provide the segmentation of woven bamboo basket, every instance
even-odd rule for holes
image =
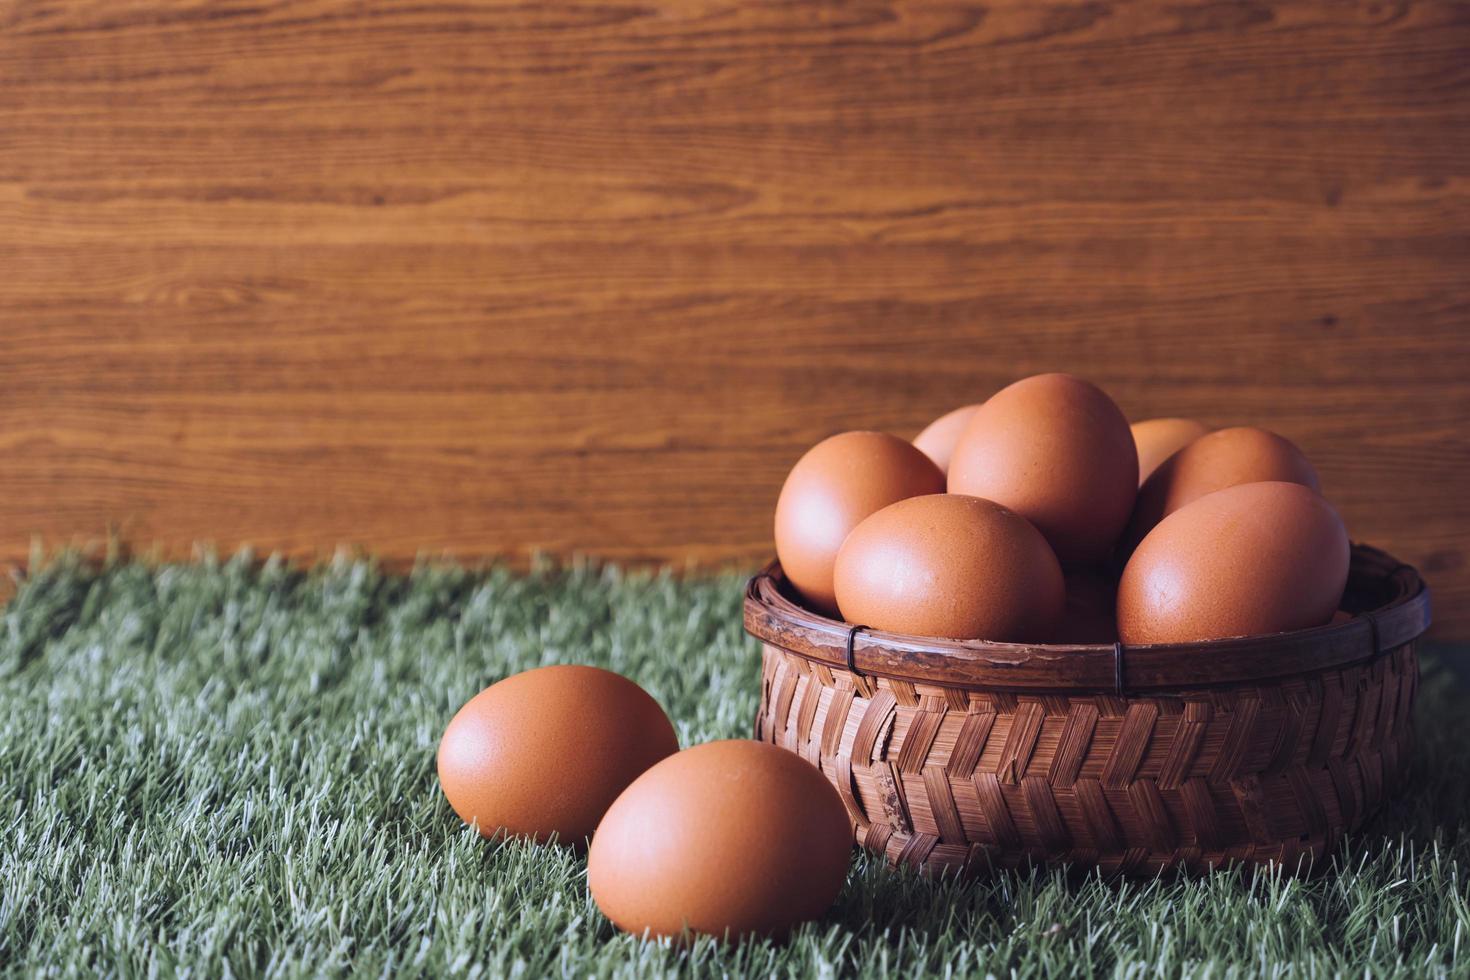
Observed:
[[[763,643],[763,683],[755,736],[806,757],[832,781],[847,805],[857,842],[899,864],[971,872],[985,868],[1058,863],[1122,876],[1274,863],[1303,874],[1403,785],[1418,669],[1414,642],[1429,625],[1429,593],[1415,570],[1373,548],[1355,544],[1344,608],[1354,618],[1335,625],[1290,633],[1180,645],[1030,645],[941,640],[876,632],[828,619],[801,606],[774,562],[749,582],[744,607],[745,628]]]

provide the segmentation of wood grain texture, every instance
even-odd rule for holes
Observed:
[[[1188,413],[1213,424],[1264,423],[1301,443],[1355,535],[1418,564],[1436,590],[1438,635],[1470,637],[1470,11],[1464,4],[761,2],[425,3],[17,0],[0,6],[0,559],[23,560],[35,534],[53,543],[118,528],[127,540],[180,553],[198,539],[309,556],[351,542],[399,562],[445,550],[460,557],[578,551],[625,560],[754,564],[770,554],[770,517],[784,470],[820,436],[856,426],[913,433],[932,417],[1032,371],[1070,369],[1103,383],[1132,417]]]

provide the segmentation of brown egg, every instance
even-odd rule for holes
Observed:
[[[818,770],[794,753],[759,741],[733,740],[698,745],[665,759],[642,775],[617,799],[598,828],[588,854],[588,885],[596,904],[618,928],[638,935],[679,936],[685,932],[731,938],[784,936],[795,924],[820,918],[832,904],[844,883],[853,843],[852,824],[838,793]]]
[[[943,471],[947,471],[954,447],[960,435],[981,404],[977,403],[953,410],[934,420],[913,440],[913,444],[923,452]]]
[[[1280,632],[1324,625],[1331,620],[1345,589],[1349,560],[1349,541],[1340,516],[1319,494],[1297,483],[1258,482],[1226,488],[1193,501],[1166,517],[1140,544],[1126,566],[1119,586],[1117,610],[1119,635],[1126,644],[1183,642]]]
[[[1068,644],[1112,644],[1117,640],[1116,617],[1116,581],[1103,570],[1091,568],[1073,568],[1064,570],[1066,595],[1065,604],[1058,628],[1052,634],[1050,642]]]
[[[814,609],[830,615],[837,612],[832,576],[837,553],[848,533],[869,515],[894,502],[917,495],[944,492],[944,474],[915,446],[893,435],[878,432],[858,431],[835,435],[817,444],[799,460],[785,481],[775,511],[775,546],[785,575]]]
[[[837,557],[835,579],[838,604],[845,620],[880,630],[938,637],[1015,641],[1044,640],[1055,628],[1064,604],[1063,578],[1057,560],[1041,534],[1021,516],[991,501],[974,497],[948,494],[916,497],[890,505],[862,522],[848,537]]]
[[[502,833],[544,841],[552,839],[580,846],[591,835],[612,801],[642,772],[679,749],[674,729],[658,703],[635,683],[613,672],[587,666],[560,665],[532,669],[495,683],[465,704],[449,723],[438,749],[438,771],[443,791],[456,813],[487,837]]]
[[[1162,519],[1192,501],[1220,489],[1250,482],[1277,481],[1298,483],[1320,493],[1320,482],[1313,466],[1293,443],[1277,434],[1256,427],[1233,427],[1203,435],[1166,459],[1140,488],[1125,540],[1125,553]]]
[[[1021,380],[996,393],[978,409],[956,445],[948,473],[948,492],[992,499],[1028,519],[1044,535],[1063,564],[1090,564],[1106,557],[1127,522],[1137,491],[1137,454],[1127,420],[1110,398],[1096,386],[1067,374],[1045,374]]]
[[[1134,423],[1131,428],[1139,458],[1139,481],[1140,485],[1171,455],[1211,431],[1207,426],[1193,419],[1181,418],[1155,418]]]

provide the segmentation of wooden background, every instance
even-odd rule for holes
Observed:
[[[1166,413],[1273,426],[1309,451],[1355,534],[1419,564],[1436,587],[1440,636],[1470,636],[1470,7],[1435,3],[1003,3],[699,0],[498,3],[14,0],[0,4],[0,559],[23,562],[35,534],[51,544],[106,534],[184,554],[197,539],[311,556],[350,542],[398,561],[445,551],[461,557],[574,550],[623,560],[750,564],[770,551],[770,515],[784,471],[817,438],[850,426],[914,432],[932,416],[1033,371],[1069,369],[1100,381],[1134,418]]]

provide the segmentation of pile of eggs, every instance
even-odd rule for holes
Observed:
[[[881,432],[847,432],[818,443],[797,462],[782,488],[774,520],[777,551],[786,578],[811,608],[873,629],[928,636],[1016,642],[1165,644],[1322,626],[1333,618],[1346,584],[1350,547],[1341,519],[1323,497],[1314,467],[1290,441],[1260,428],[1209,430],[1195,421],[1162,418],[1131,425],[1104,391],[1068,374],[1029,377],[937,420],[911,443]],[[779,747],[748,740],[712,742],[680,751],[674,728],[658,703],[632,681],[596,667],[565,665],[528,670],[484,689],[454,716],[440,742],[437,767],[443,792],[457,814],[481,833],[587,846],[588,887],[599,908],[622,930],[652,936],[778,937],[825,912],[843,887],[853,838],[850,817],[834,786],[808,761]]]
[[[1346,585],[1350,546],[1342,520],[1321,494],[1316,469],[1292,442],[1263,428],[1239,427],[1212,431],[1190,419],[1156,419],[1133,424],[1099,387],[1069,374],[1044,374],[1017,381],[979,404],[966,406],[937,419],[911,443],[886,433],[859,431],[834,435],[810,449],[789,472],[774,515],[777,554],[786,579],[812,609],[871,629],[936,637],[1010,642],[1179,643],[1286,631],[1323,625],[1333,620]]]
[[[845,880],[853,838],[848,813],[836,790],[816,768],[794,753],[754,740],[715,741],[680,750],[674,728],[658,702],[633,681],[595,666],[559,665],[528,670],[491,685],[461,707],[439,741],[438,770],[442,791],[459,817],[487,837],[511,837],[587,848],[588,887],[599,908],[617,927],[634,934],[683,938],[702,934],[719,938],[782,937],[793,925],[820,917],[835,900]]]

